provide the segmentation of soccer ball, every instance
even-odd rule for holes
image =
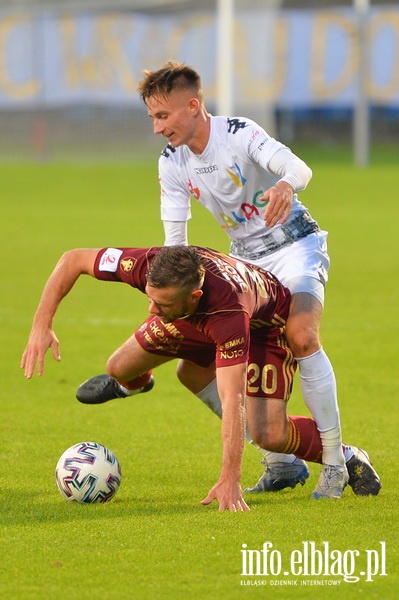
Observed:
[[[121,481],[121,467],[115,455],[107,447],[95,442],[82,442],[72,446],[63,453],[56,466],[55,475],[57,486],[62,496],[69,501],[73,501],[81,503],[103,503],[109,501],[118,491]]]

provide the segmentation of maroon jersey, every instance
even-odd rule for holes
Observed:
[[[248,361],[251,341],[258,345],[266,345],[270,339],[276,345],[276,339],[281,337],[289,311],[290,293],[271,273],[211,249],[195,247],[196,252],[200,255],[206,270],[202,295],[196,313],[188,318],[177,319],[171,323],[164,323],[155,315],[150,316],[136,332],[136,338],[145,350],[178,358],[187,358],[202,366],[207,366],[215,359],[217,367],[233,365]],[[106,248],[99,251],[95,263],[94,273],[97,279],[123,282],[145,293],[146,276],[154,256],[161,248]]]

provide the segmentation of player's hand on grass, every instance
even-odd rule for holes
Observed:
[[[32,328],[27,345],[21,359],[21,367],[24,371],[25,377],[29,379],[31,378],[37,364],[37,375],[41,376],[43,372],[44,368],[45,352],[51,347],[53,356],[55,360],[60,361],[61,359],[59,352],[59,342],[53,330],[52,329],[40,330]]]
[[[249,511],[250,509],[246,503],[242,495],[242,490],[240,485],[237,481],[219,480],[209,492],[206,498],[201,501],[201,504],[206,505],[210,504],[213,500],[217,500],[219,504],[219,511],[228,510],[232,512],[243,511]]]
[[[265,226],[272,227],[279,223],[284,224],[287,220],[291,211],[293,196],[293,188],[287,183],[282,181],[265,191],[260,200],[267,203],[264,215]]]

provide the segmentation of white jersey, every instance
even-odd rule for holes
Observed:
[[[290,184],[296,193],[305,188],[312,175],[311,169],[285,146],[269,136],[259,125],[247,118],[230,118],[219,116],[210,116],[210,136],[207,146],[201,155],[196,155],[185,145],[175,148],[169,144],[159,159],[159,173],[161,188],[161,217],[164,222],[184,222],[191,218],[190,203],[192,198],[199,202],[210,211],[231,239],[230,253],[238,258],[250,261],[256,261],[314,232],[319,231],[319,227],[299,200],[295,192],[289,219],[284,225],[278,224],[272,228],[266,226],[263,218],[265,203],[260,199],[265,190],[282,180]]]

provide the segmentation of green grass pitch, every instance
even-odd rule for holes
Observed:
[[[75,389],[85,379],[104,370],[106,359],[147,315],[147,298],[127,288],[82,278],[60,308],[54,326],[61,343],[62,363],[56,363],[48,353],[44,377],[26,381],[19,365],[42,287],[62,252],[73,247],[134,246],[162,245],[163,237],[159,214],[156,157],[149,163],[103,165],[29,164],[0,166],[1,196],[1,342],[0,597],[9,600],[72,598],[82,600],[168,599],[309,598],[396,598],[399,592],[397,436],[399,387],[398,363],[399,347],[399,243],[398,162],[379,154],[368,169],[353,168],[350,158],[337,152],[324,157],[307,147],[300,152],[313,168],[314,178],[301,198],[328,233],[332,264],[322,331],[323,342],[337,374],[344,441],[367,449],[382,478],[383,488],[378,497],[358,498],[348,488],[339,502],[309,500],[321,467],[311,464],[311,477],[303,488],[247,498],[252,511],[244,514],[218,513],[216,504],[206,508],[199,504],[218,477],[221,457],[220,421],[177,383],[173,361],[156,372],[156,386],[150,394],[94,407],[80,405],[75,399]],[[110,446],[122,464],[123,478],[119,493],[109,504],[88,506],[67,503],[55,488],[54,469],[58,458],[68,446],[89,439]],[[349,560],[349,551],[359,551],[354,570],[361,580],[349,584],[339,576],[285,576],[291,553],[303,549],[306,542],[314,542],[320,550],[324,542]],[[204,210],[194,204],[189,241],[228,251],[228,239]],[[280,574],[274,561],[266,564],[272,573],[264,576],[242,576],[242,547],[260,551],[266,541],[272,543],[273,560],[283,560]],[[244,456],[243,486],[253,485],[262,472],[259,452],[248,445]],[[289,407],[291,414],[307,414],[296,385]],[[365,581],[366,557],[380,558],[374,581]],[[385,576],[382,572],[382,542],[386,544]]]

